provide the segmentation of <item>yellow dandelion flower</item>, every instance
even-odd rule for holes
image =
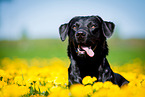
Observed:
[[[94,84],[92,83],[98,79],[95,77],[91,78],[91,76],[87,76],[83,78],[82,82],[84,85],[89,84]]]
[[[26,85],[26,84],[22,76],[16,76],[14,80],[15,82],[16,83],[20,85]]]
[[[98,78],[94,77],[92,78],[92,82],[97,81],[97,79]]]
[[[49,84],[48,82],[45,86],[45,87],[50,88],[55,85],[51,82]]]
[[[4,77],[5,75],[5,71],[1,69],[0,70],[0,77]]]
[[[113,92],[114,91],[119,92],[120,91],[120,87],[117,85],[113,84],[110,86],[110,90]]]
[[[7,83],[3,81],[0,81],[0,88],[1,88],[7,85]]]
[[[39,86],[40,92],[42,93],[47,91],[49,89],[45,86]]]
[[[88,95],[92,95],[93,93],[93,87],[90,85],[86,85],[84,88],[84,90],[87,94]]]
[[[32,88],[35,89],[38,91],[39,91],[39,86],[40,88],[39,82],[34,82],[36,83],[32,83],[34,84],[30,86],[34,87]]]
[[[74,97],[83,97],[87,96],[87,94],[84,88],[85,86],[81,84],[75,84],[70,87],[71,95]]]
[[[62,85],[63,86],[68,84],[68,80],[65,76],[61,75],[57,75],[59,76],[54,77],[54,81],[53,81],[55,85]]]
[[[7,97],[16,97],[21,96],[28,93],[29,91],[28,87],[23,86],[19,86],[14,84],[13,85],[9,85],[5,86],[2,90],[3,95]]]
[[[50,88],[50,92],[53,93],[54,92],[55,93],[60,92],[61,88],[60,86],[54,86]]]
[[[110,88],[113,84],[113,83],[109,81],[105,81],[107,82],[104,82],[103,87],[106,88]]]
[[[129,97],[144,97],[145,85],[145,76],[144,74],[145,66],[140,63],[142,62],[135,61],[131,64],[128,64],[120,66],[115,66],[114,70],[125,77],[126,79],[130,81],[130,83],[123,86],[121,88],[117,85],[115,85],[108,81],[104,83],[100,82],[93,83],[98,79],[95,77],[91,78],[90,76],[86,76],[83,80],[82,82],[84,85],[80,84],[72,85],[69,90],[67,86],[68,80],[68,63],[57,58],[49,59],[45,59],[37,58],[31,59],[29,63],[27,60],[18,58],[13,59],[7,58],[3,58],[5,59],[1,59],[1,64],[2,68],[0,70],[0,96],[5,97],[13,97],[22,96],[26,94],[27,94],[31,97],[36,97],[47,96],[44,94],[47,90],[49,93],[48,97],[85,97],[89,96],[94,97],[114,97],[118,96]],[[31,91],[30,90],[29,87],[34,87]],[[41,95],[38,94],[39,90],[40,90]],[[36,91],[32,91],[35,87]],[[91,84],[92,85],[87,85],[87,84]],[[22,85],[23,86],[18,86],[18,85]],[[30,95],[30,92],[33,94]]]
[[[93,84],[93,89],[95,89],[97,91],[101,88],[103,87],[103,83],[101,82],[97,82]]]
[[[50,76],[48,76],[45,80],[45,82],[52,83],[54,79]]]
[[[69,89],[60,89],[62,90],[58,93],[58,97],[70,97],[70,93]]]
[[[104,88],[100,88],[102,89],[99,89],[99,91],[94,93],[91,97],[108,97],[108,89]]]
[[[143,80],[141,84],[143,85],[141,86],[145,88],[145,80]]]

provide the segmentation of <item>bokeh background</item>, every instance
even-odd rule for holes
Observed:
[[[59,34],[58,29],[61,24],[69,22],[70,19],[75,16],[93,15],[97,15],[101,16],[105,20],[114,22],[116,26],[115,31],[112,37],[108,41],[110,51],[108,58],[110,63],[114,65],[120,65],[124,64],[128,62],[132,62],[132,60],[137,59],[145,61],[145,18],[144,20],[145,14],[145,1],[143,0],[103,0],[0,0],[0,60],[6,57],[13,58],[23,58],[27,59],[38,58],[52,58],[56,57],[62,59],[68,59],[67,54],[67,41],[63,42],[59,39]]]

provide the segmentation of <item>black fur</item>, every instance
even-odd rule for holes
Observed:
[[[98,16],[79,16],[71,19],[69,23],[64,24],[60,26],[59,31],[61,39],[63,42],[65,40],[67,35],[68,35],[68,42],[69,40],[68,49],[68,55],[70,59],[71,63],[69,68],[68,71],[69,79],[69,83],[70,85],[76,83],[82,83],[82,79],[86,76],[95,76],[97,79],[97,81],[105,82],[106,81],[110,81],[115,84],[119,85],[120,87],[125,84],[130,82],[126,80],[126,79],[119,74],[113,72],[106,58],[106,55],[108,55],[108,48],[106,38],[112,37],[111,36],[112,34],[115,26],[114,23],[105,21],[100,17]],[[81,54],[78,50],[78,48],[82,51],[83,51],[82,48],[84,47],[89,47],[93,50],[94,54],[95,55],[91,56],[85,52],[86,53]],[[78,47],[80,46],[81,48]]]

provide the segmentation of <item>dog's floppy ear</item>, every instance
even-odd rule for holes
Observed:
[[[110,38],[112,36],[115,26],[113,22],[110,22],[104,21],[102,27],[104,36],[107,38]]]
[[[59,32],[61,40],[64,41],[65,40],[68,33],[68,24],[66,23],[64,24],[62,24],[59,28]]]
[[[103,33],[106,38],[110,38],[112,36],[115,26],[116,25],[112,22],[103,21],[103,19],[101,17],[97,16],[97,18],[101,21],[102,25],[102,29]]]

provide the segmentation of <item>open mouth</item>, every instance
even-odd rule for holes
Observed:
[[[88,46],[84,46],[78,45],[78,46],[77,50],[79,55],[84,55],[85,53],[91,57],[95,56],[94,55],[94,52],[92,48],[91,47],[91,46],[86,47]]]

